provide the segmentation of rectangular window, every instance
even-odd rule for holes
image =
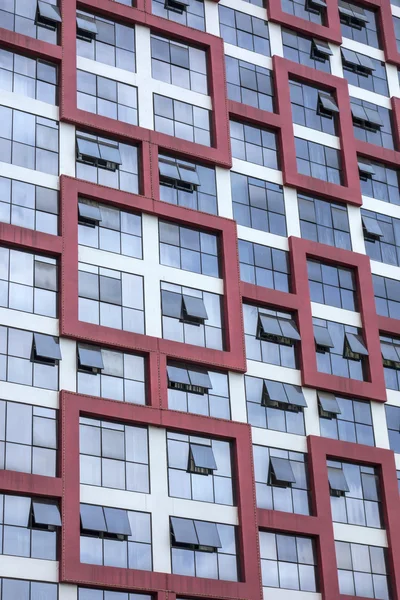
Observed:
[[[127,84],[93,74],[82,70],[77,70],[77,108],[134,125],[138,125],[137,88]]]
[[[235,101],[264,110],[274,112],[274,100],[273,75],[271,70],[246,62],[230,56],[225,56],[227,85],[228,99]]]
[[[198,210],[212,214],[217,214],[217,198],[215,174],[215,169],[198,164],[193,163],[159,154],[160,199],[168,203]]]
[[[359,329],[355,327],[321,319],[313,318],[314,332],[316,347],[317,369],[321,372],[363,381],[365,377],[364,372],[364,363],[368,353],[366,349]]]
[[[18,384],[53,390],[58,390],[58,363],[61,358],[58,339],[51,336],[0,326],[0,380]],[[37,343],[46,345],[43,349],[39,346],[39,353],[36,347]]]
[[[244,124],[230,120],[230,130],[232,153],[232,157],[273,169],[278,169],[278,163],[277,140],[276,134],[272,131]]]
[[[394,452],[400,454],[400,407],[391,405],[385,404],[386,415],[386,419],[388,431],[390,448]]]
[[[394,150],[394,145],[391,121],[391,110],[366,101],[351,97],[350,101],[353,123],[353,129],[355,137],[359,140],[380,146],[387,149]]]
[[[247,359],[290,368],[296,368],[297,364],[296,357],[296,345],[300,338],[297,328],[290,313],[278,312],[264,307],[260,307],[244,304],[243,309],[246,350],[246,355]]]
[[[303,175],[311,176],[324,181],[341,185],[342,183],[342,171],[340,151],[330,147],[314,142],[309,141],[299,138],[295,138],[297,165],[298,172]]]
[[[293,122],[300,125],[332,135],[336,135],[337,121],[339,110],[334,95],[317,88],[291,79],[289,80]]]
[[[59,171],[58,157],[59,147],[58,122],[0,105],[0,121],[2,125],[0,135],[0,161],[22,167],[39,171],[53,175],[58,175]]]
[[[400,46],[400,18],[392,15],[393,22],[395,34],[397,45],[397,49],[399,52]]]
[[[3,177],[0,177],[0,222],[3,222],[55,235],[58,233],[58,191]]]
[[[22,600],[36,600],[39,598],[46,598],[46,600],[58,600],[58,584],[18,579],[12,579],[2,578],[0,581],[0,593],[2,598],[19,598]]]
[[[326,0],[282,0],[282,10],[287,13],[292,15],[320,25],[324,25],[326,20]]]
[[[364,5],[362,6],[342,0],[339,0],[339,14],[341,25],[342,36],[375,48],[380,48],[377,28],[376,11],[367,9]]]
[[[386,565],[386,549],[378,546],[371,546],[353,543],[335,541],[340,594],[389,600],[389,589]]]
[[[54,318],[57,318],[58,292],[58,273],[57,260],[11,249],[0,247],[0,306],[7,308]]]
[[[306,403],[300,387],[284,383],[252,377],[245,375],[245,388],[247,408],[247,421],[251,426],[300,435],[305,435],[304,416],[303,409]]]
[[[79,304],[79,320],[107,327],[111,327],[137,333],[144,333],[144,310],[143,277],[91,265],[80,262],[78,266],[79,284],[78,288]]]
[[[370,57],[358,53],[352,50],[341,48],[341,52],[343,69],[343,73],[349,84],[373,92],[389,97],[389,93],[385,63]]]
[[[52,477],[56,477],[57,472],[56,463],[58,443],[57,428],[57,414],[56,410],[7,401],[0,400],[0,469],[2,469]]]
[[[358,400],[354,400],[337,396],[326,392],[317,391],[320,417],[320,430],[321,436],[340,440],[372,446],[376,445],[375,444],[370,402]]]
[[[77,362],[78,367],[77,378],[77,393],[84,394],[142,405],[146,404],[145,383],[145,365],[144,358],[138,355],[119,352],[100,347],[83,344],[79,344]]]
[[[227,374],[207,370],[197,367],[186,366],[169,362],[167,366],[168,386],[168,404],[170,409],[185,412],[210,416],[217,418],[231,419],[230,407],[229,386]]]
[[[205,25],[204,0],[187,0],[184,2],[180,2],[176,0],[168,0],[166,3],[165,0],[152,0],[152,10],[153,14],[202,31],[205,31]]]
[[[18,0],[8,0],[5,4],[3,1],[0,10],[0,22],[2,27],[20,34],[35,38],[53,44],[57,44],[58,36],[58,28],[61,21],[60,11],[57,0],[45,0],[47,1],[27,0],[23,3],[18,2]],[[39,6],[40,4],[40,13],[38,13]]]
[[[284,58],[305,66],[307,66],[327,73],[331,73],[330,62],[330,58],[332,52],[327,42],[316,39],[311,39],[301,35],[292,30],[282,28],[282,37]]]
[[[263,20],[239,11],[220,5],[219,12],[220,34],[224,42],[267,56],[271,56],[270,47],[268,23]]]
[[[236,550],[236,536],[235,527],[231,525],[225,525],[175,517],[171,517],[171,539],[172,573],[180,575],[194,576],[198,577],[234,581],[239,580]]]
[[[159,221],[159,242],[160,264],[213,277],[220,277],[219,267],[218,236],[193,229],[176,225],[170,222]]]
[[[166,38],[157,36],[153,34],[151,38],[152,78],[161,81],[206,95],[208,94],[207,70],[207,52],[203,50],[170,40]]]
[[[389,389],[400,390],[400,339],[386,336],[380,336],[381,344],[381,351],[382,355],[386,387]]]
[[[168,477],[169,495],[173,497],[225,505],[234,505],[230,442],[185,435],[171,432],[167,432]]]
[[[281,250],[242,240],[238,240],[240,271],[241,280],[253,284],[286,292],[290,292],[290,268],[288,256],[288,252]]]
[[[76,177],[95,183],[115,188],[133,193],[139,193],[138,167],[138,150],[136,146],[129,145],[106,138],[99,137],[82,131],[76,131]]]
[[[80,504],[81,521],[80,558],[81,563],[152,571],[151,520],[151,515],[147,513],[85,504]]]
[[[56,561],[57,557],[57,531],[61,524],[61,519],[58,506],[52,500],[38,500],[24,496],[0,495],[0,521],[2,525],[0,539],[0,554],[7,555]]]
[[[77,55],[89,59],[114,67],[117,67],[131,72],[135,72],[135,32],[134,28],[81,11],[77,11]],[[80,35],[81,29],[85,25],[84,31],[86,34],[87,23],[90,23],[90,36],[84,35]]]
[[[398,243],[400,228],[400,219],[377,213],[363,209],[361,209],[361,214],[363,226],[366,254],[373,260],[397,266],[400,266],[400,246]]]
[[[58,103],[58,70],[57,65],[38,59],[33,59],[4,49],[0,49],[0,89],[1,89],[54,105]]]
[[[162,281],[161,286],[162,320],[163,338],[219,350],[223,350],[223,336],[221,306],[221,297],[217,294],[184,287]]]
[[[154,123],[155,131],[207,146],[211,146],[210,111],[201,107],[177,100],[156,94],[154,94]]]
[[[299,590],[307,592],[318,592],[316,573],[316,559],[314,542],[312,538],[280,534],[264,531],[259,532],[262,577],[262,586],[268,587]]]
[[[372,162],[359,157],[358,161],[361,189],[363,195],[400,206],[400,195],[398,173],[397,169],[391,168],[382,163]]]
[[[357,310],[356,289],[354,270],[321,263],[315,260],[308,259],[307,263],[310,293],[311,301],[335,307],[353,311]]]
[[[108,590],[97,589],[93,588],[78,588],[78,600],[109,600],[110,594]],[[130,592],[129,595],[129,600],[152,600],[152,596],[145,594],[137,594]],[[118,592],[114,590],[111,592],[113,600],[127,600],[127,596],[126,592]],[[121,0],[114,0],[116,1],[127,4],[127,0],[124,2]],[[48,600],[53,600],[52,598]]]
[[[342,204],[337,204],[302,194],[298,193],[298,202],[301,234],[302,238],[340,248],[352,250],[348,214],[346,205]]]
[[[131,426],[88,418],[80,417],[80,483],[85,484],[144,493],[150,493],[149,478],[148,435],[147,428]]]
[[[231,171],[231,184],[233,208],[233,215],[238,224],[258,230],[283,236],[287,236],[286,220],[283,187],[277,184],[251,177]]]
[[[382,316],[393,318],[400,319],[400,282],[396,280],[381,276],[376,275],[372,275],[373,280],[375,297],[375,302],[377,313]]]

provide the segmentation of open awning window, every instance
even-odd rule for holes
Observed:
[[[96,23],[95,18],[88,15],[83,15],[78,13],[76,18],[77,32],[77,37],[82,40],[90,42],[96,38],[98,31]]]
[[[201,298],[186,295],[182,295],[182,320],[197,325],[203,324],[208,318],[208,316],[203,299]]]
[[[332,419],[336,418],[338,414],[341,414],[341,411],[335,395],[327,392],[322,391],[318,391],[317,394],[318,397],[319,411],[321,417],[326,418]]]
[[[93,227],[99,224],[102,220],[101,212],[98,206],[81,202],[78,202],[78,221],[80,224],[87,225]]]
[[[384,236],[383,232],[381,228],[377,219],[363,215],[362,216],[362,222],[364,234],[365,238],[371,241],[375,241],[379,239]]]
[[[170,517],[171,524],[172,544],[178,546],[188,547],[200,550],[211,551],[215,551],[222,546],[218,531],[217,525],[214,523],[176,517]]]
[[[32,506],[33,524],[34,526],[43,527],[47,528],[51,530],[61,526],[61,518],[59,508],[57,504],[53,502],[41,500],[32,500]]]
[[[261,404],[266,407],[288,410],[298,411],[307,406],[301,386],[268,380],[264,380],[262,393]]]
[[[217,466],[212,447],[200,444],[190,444],[189,451],[189,458],[188,471],[194,473],[204,475],[208,475],[212,474],[214,470],[217,470]]]
[[[350,333],[345,333],[344,353],[344,357],[353,360],[361,360],[362,357],[366,357],[369,354],[361,335]]]
[[[78,344],[78,366],[79,370],[88,371],[95,374],[99,373],[104,367],[101,349],[97,347],[82,344]]]
[[[281,487],[290,487],[294,483],[296,483],[296,481],[290,461],[291,460],[277,457],[270,457],[270,484],[275,485]]]
[[[318,97],[318,113],[323,116],[331,117],[335,114],[339,114],[339,109],[335,100],[332,95],[324,92],[319,92]]]
[[[375,175],[375,171],[371,163],[363,159],[358,159],[358,166],[360,177],[361,179],[365,180]]]
[[[373,130],[375,131],[383,126],[383,122],[378,110],[367,108],[357,104],[351,103],[351,110],[354,124],[367,129]]]
[[[52,365],[54,366],[62,358],[58,338],[48,335],[37,333],[33,333],[32,357],[32,361]]]
[[[386,367],[396,369],[400,369],[400,346],[392,344],[385,342],[381,342],[381,350],[383,361],[383,365]]]
[[[125,509],[121,509],[85,504],[80,504],[81,531],[86,532],[96,533],[101,537],[107,535],[112,538],[116,538],[122,540],[131,535],[131,529],[127,512]]]
[[[314,338],[316,346],[316,350],[321,353],[330,352],[328,351],[335,346],[332,340],[331,336],[327,327],[319,326],[315,325],[313,326],[314,334]]]
[[[314,58],[322,60],[326,60],[330,56],[333,54],[327,42],[319,40],[314,38],[312,41],[312,46],[311,51]]]
[[[159,157],[159,174],[164,183],[184,189],[187,191],[193,191],[200,186],[200,180],[195,166],[179,160],[165,157]]]
[[[301,339],[296,325],[293,319],[280,318],[260,313],[258,320],[258,328],[257,337],[264,340],[285,345],[293,345],[294,342]]]
[[[336,496],[344,496],[346,492],[349,492],[349,487],[346,480],[343,470],[339,468],[328,467],[328,478],[330,489],[331,495]]]
[[[352,50],[341,47],[341,53],[343,64],[347,69],[364,75],[368,75],[372,73],[375,69],[373,64],[369,57],[358,53]]]
[[[364,28],[367,22],[368,22],[368,18],[363,8],[343,0],[339,0],[338,3],[339,13],[341,22],[349,25],[358,29]]]
[[[190,5],[190,1],[188,0],[165,0],[165,7],[166,9],[176,13],[181,14],[187,10],[187,9]]]
[[[205,395],[213,387],[207,370],[196,369],[167,365],[168,385],[171,389],[176,389],[192,393]]]
[[[79,136],[76,140],[77,152],[77,160],[97,167],[113,171],[117,170],[122,163],[119,147],[118,143],[97,142],[96,140]]]
[[[38,24],[50,29],[55,30],[58,24],[62,22],[60,10],[57,6],[48,3],[41,0],[39,0],[37,4],[37,16],[36,14],[37,24]]]

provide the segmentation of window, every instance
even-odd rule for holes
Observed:
[[[396,280],[381,276],[376,275],[372,275],[373,280],[375,297],[375,302],[377,313],[382,316],[399,319],[400,317],[400,282]]]
[[[80,483],[85,484],[145,493],[149,493],[149,474],[148,435],[147,428],[131,426],[88,418],[80,417]]]
[[[203,31],[205,31],[205,23],[204,4],[203,0],[187,0],[184,7],[181,8],[176,6],[180,2],[174,4],[173,0],[169,0],[166,5],[165,0],[152,0],[152,12],[157,15],[190,27]]]
[[[386,549],[378,546],[371,546],[352,543],[335,541],[340,593],[345,595],[358,596],[389,600],[388,581],[386,567]]]
[[[162,282],[161,287],[162,320],[163,338],[210,348],[223,350],[223,337],[221,307],[221,297],[216,294]]]
[[[77,55],[85,58],[133,72],[135,71],[135,33],[134,28],[111,21],[98,16],[83,12],[77,10],[77,24],[78,28],[77,45]],[[80,24],[89,22],[93,33],[91,38],[84,37],[80,35]]]
[[[129,85],[89,73],[78,69],[77,74],[77,103],[79,109],[87,111],[134,125],[138,125],[137,87]]]
[[[326,0],[283,0],[282,5],[282,9],[283,11],[292,15],[309,21],[317,24],[324,25],[326,18]]]
[[[324,145],[299,138],[295,138],[297,165],[298,172],[303,175],[311,176],[335,184],[341,185],[342,181],[341,164],[341,160],[340,151]]]
[[[57,261],[43,256],[0,247],[0,306],[12,309],[55,318],[57,314],[57,304],[58,276]]]
[[[39,59],[33,59],[4,49],[0,49],[0,89],[19,94],[23,96],[39,100],[54,105],[57,103],[57,88],[58,70],[56,65]]]
[[[110,596],[110,592],[106,590],[97,589],[84,587],[86,588],[78,588],[78,600],[108,600]],[[113,590],[111,593],[113,600],[134,600],[152,600],[152,595],[130,593],[128,594],[125,592],[118,592]],[[120,0],[114,0],[123,3],[125,3]]]
[[[36,600],[39,598],[44,598],[47,600],[58,600],[58,586],[57,584],[17,579],[10,579],[2,578],[0,581],[0,592],[2,598],[7,599],[18,598],[22,600]]]
[[[341,52],[343,69],[343,73],[349,84],[359,87],[366,90],[380,94],[385,96],[389,96],[389,92],[385,64],[386,63],[345,48],[341,48]]]
[[[316,349],[317,367],[318,371],[363,381],[364,379],[364,361],[367,357],[368,353],[359,330],[355,327],[321,319],[313,318],[314,332],[316,344]]]
[[[32,405],[0,400],[0,469],[56,477],[57,437],[57,414],[55,410]]]
[[[392,15],[393,22],[398,51],[399,51],[400,45],[400,18]]]
[[[341,28],[342,36],[367,45],[371,46],[375,48],[379,48],[379,42],[377,28],[376,15],[375,11],[367,9],[365,5],[361,6],[343,0],[339,0],[339,13],[341,24]]]
[[[139,259],[143,259],[142,244],[142,221],[141,216],[136,214],[117,209],[111,206],[101,205],[88,199],[80,198],[78,204],[78,234],[79,244]]]
[[[277,534],[265,531],[259,531],[262,578],[263,587],[271,587],[316,592],[317,588],[316,573],[316,562],[314,542],[311,538],[281,534]]]
[[[368,161],[359,157],[358,162],[362,194],[389,203],[400,205],[400,196],[398,175],[398,171],[385,165],[385,164]]]
[[[220,35],[225,42],[266,56],[271,56],[270,47],[268,23],[263,20],[224,6],[219,6]]]
[[[217,207],[215,169],[192,163],[179,159],[173,158],[159,154],[160,199],[169,203],[213,214],[217,214]]]
[[[134,354],[130,354],[84,344],[78,344],[78,353],[77,393],[84,394],[137,404],[145,405],[145,365],[143,357]]]
[[[296,63],[329,73],[331,72],[330,63],[330,57],[332,52],[327,42],[316,39],[310,39],[299,34],[294,31],[282,28],[282,37],[284,57]]]
[[[207,52],[203,50],[170,40],[153,34],[151,40],[152,76],[154,79],[158,80],[203,94],[208,94],[207,71]]]
[[[393,150],[394,146],[391,121],[391,110],[371,103],[366,101],[351,97],[351,103],[350,103],[353,121],[353,127],[354,135],[358,140],[374,144]]]
[[[58,390],[58,362],[61,357],[57,338],[28,331],[0,326],[0,380],[30,386],[54,390]],[[44,343],[45,348],[39,347],[39,351],[44,354],[38,354],[35,346]]]
[[[85,264],[79,262],[79,284],[78,288],[79,302],[79,320],[100,325],[137,333],[144,333],[144,311],[143,278],[140,276]]]
[[[275,289],[285,292],[289,292],[290,284],[290,267],[288,257],[288,252],[281,250],[242,240],[238,240],[240,268],[241,280],[250,283],[264,287]]]
[[[375,468],[328,460],[328,477],[330,488],[332,517],[333,521],[354,525],[381,528],[380,502],[379,479]]]
[[[228,98],[232,100],[264,110],[274,112],[274,100],[273,77],[271,70],[225,55],[227,86]]]
[[[171,517],[171,534],[172,574],[184,575],[234,581],[239,580],[236,552],[236,544],[235,527],[231,525],[225,525],[175,517]]]
[[[3,177],[0,177],[0,221],[14,225],[36,230],[55,235],[58,233],[58,191]]]
[[[287,236],[285,209],[283,189],[280,185],[244,175],[231,171],[231,182],[233,209],[234,218],[238,224],[255,229],[283,236]]]
[[[381,344],[381,351],[382,355],[385,379],[386,387],[389,389],[400,390],[400,379],[399,375],[400,363],[400,340],[397,338],[393,338],[385,336],[380,336]]]
[[[49,500],[38,500],[24,496],[0,495],[0,522],[2,526],[0,542],[0,554],[50,560],[56,560],[57,530],[61,525],[60,513],[57,504]]]
[[[295,452],[270,448],[265,446],[253,445],[254,466],[256,486],[257,508],[275,510],[306,515],[310,515],[309,496],[309,488],[306,455]]]
[[[364,233],[365,247],[367,255],[373,260],[393,265],[400,266],[400,247],[399,243],[400,237],[400,219],[361,209],[361,215]]]
[[[231,455],[230,442],[215,440],[175,433],[167,431],[168,471],[169,496],[219,504],[230,505],[234,504],[232,480]]]
[[[324,264],[314,260],[308,259],[307,263],[311,301],[353,311],[357,310],[356,291],[356,283],[353,269],[351,269]]]
[[[340,440],[373,446],[375,444],[370,402],[368,402],[340,397],[323,391],[317,391],[320,417],[320,430],[321,436]]]
[[[300,435],[305,435],[303,407],[306,406],[305,400],[301,390],[298,386],[249,376],[245,375],[245,388],[247,408],[247,421],[251,426],[258,427]]]
[[[80,559],[82,563],[143,570],[152,570],[151,523],[151,515],[147,513],[115,508],[104,507],[86,504],[80,504],[81,527],[80,548]]]
[[[58,160],[59,143],[58,138],[58,122],[0,105],[0,120],[2,124],[0,140],[0,161],[22,167],[35,170],[54,175],[58,175],[59,171]]]
[[[351,250],[351,241],[347,207],[343,204],[337,204],[298,193],[298,202],[300,222],[301,234],[303,238],[344,249]]]
[[[125,144],[93,135],[86,132],[77,131],[76,143],[77,147],[76,177],[95,183],[115,188],[133,193],[138,193],[139,186],[138,175],[138,152],[137,147]]]
[[[254,360],[291,368],[296,368],[296,344],[300,339],[297,328],[293,320],[293,316],[289,313],[275,311],[264,307],[260,308],[252,305],[244,304],[243,306],[246,352],[247,359]]]
[[[289,80],[293,122],[297,124],[329,134],[336,135],[336,124],[339,111],[336,100],[332,94],[309,85],[292,80]]]
[[[207,146],[211,146],[210,115],[210,111],[206,109],[184,102],[156,94],[154,94],[154,123],[155,131]]]
[[[230,120],[230,130],[232,153],[232,157],[273,169],[278,169],[277,141],[276,134],[269,130],[244,124]]]
[[[8,0],[7,3],[2,2],[0,10],[0,21],[3,28],[53,44],[57,44],[58,32],[58,27],[61,22],[61,18],[59,9],[57,5],[57,0],[46,0],[46,2],[34,0],[27,0],[23,3],[18,2],[18,0]],[[43,18],[46,15],[50,16],[50,20]],[[40,6],[40,14],[36,13]]]
[[[388,430],[390,449],[396,453],[400,454],[400,407],[385,404],[387,426]]]
[[[159,240],[160,264],[213,277],[219,277],[218,242],[218,237],[215,235],[176,225],[170,222],[159,221]]]

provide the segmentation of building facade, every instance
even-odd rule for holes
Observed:
[[[400,600],[400,0],[391,0],[47,0],[0,0],[0,597],[5,600],[347,600],[353,597]]]

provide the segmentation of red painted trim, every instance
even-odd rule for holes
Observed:
[[[57,256],[62,254],[62,241],[60,237],[20,227],[5,223],[0,222],[0,242],[5,245],[32,251],[39,251],[43,253]]]
[[[0,44],[16,52],[20,52],[34,58],[40,58],[54,62],[60,63],[62,58],[62,47],[52,44],[2,28],[0,28]]]

